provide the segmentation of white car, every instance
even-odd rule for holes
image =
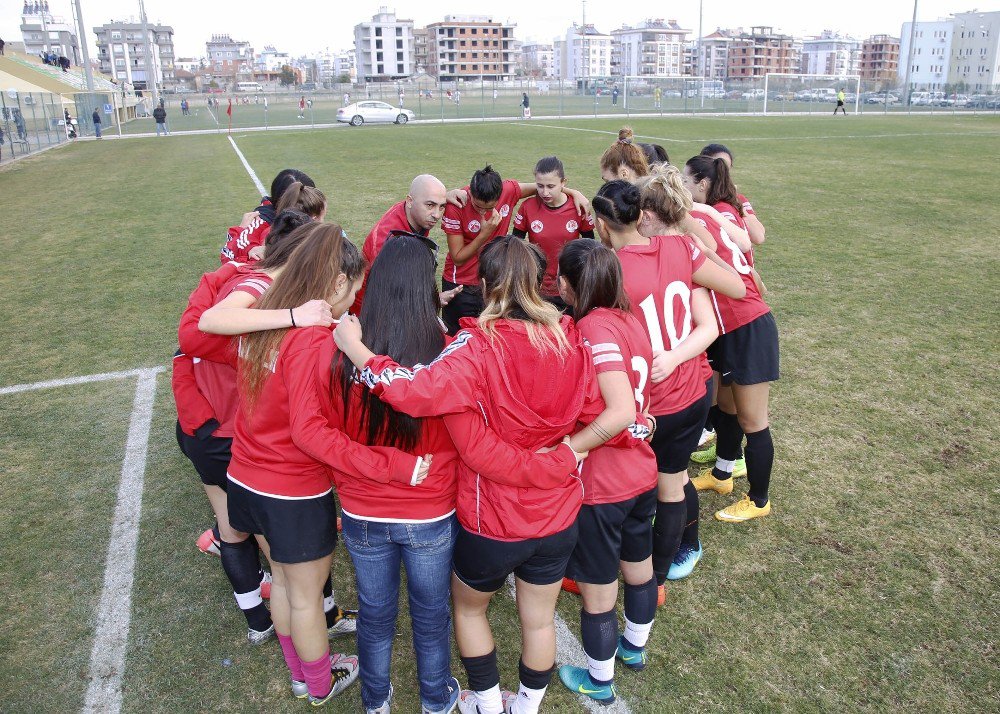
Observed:
[[[354,126],[359,126],[366,122],[392,122],[398,124],[405,124],[410,120],[415,118],[414,112],[403,108],[395,107],[384,102],[372,100],[367,100],[353,103],[337,110],[337,121],[348,123]]]

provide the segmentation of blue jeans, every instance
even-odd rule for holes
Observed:
[[[161,130],[164,135],[168,135],[168,132],[166,123],[156,123],[156,134],[158,137],[161,133]]]
[[[94,125],[96,138],[102,138],[101,127],[101,123],[95,123]]]
[[[343,540],[354,563],[359,603],[357,641],[363,706],[376,709],[388,698],[390,686],[390,661],[397,620],[401,562],[406,569],[409,607],[411,617],[421,703],[430,711],[442,711],[449,701],[448,682],[450,676],[451,640],[450,585],[453,547],[457,531],[457,522],[454,516],[434,522],[422,524],[386,523],[353,518],[343,513]]]

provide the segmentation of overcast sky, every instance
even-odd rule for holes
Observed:
[[[206,0],[145,0],[149,20],[173,26],[176,57],[198,57],[205,54],[205,41],[214,33],[228,33],[235,39],[248,40],[257,52],[268,44],[296,56],[329,48],[335,50],[353,47],[353,25],[370,19],[382,5],[421,26],[443,19],[446,14],[484,14],[517,24],[516,38],[551,42],[553,36],[562,35],[573,22],[582,22],[584,4],[580,1],[540,3],[536,0],[506,0],[497,4],[479,0],[422,0],[418,2],[294,2],[286,4],[270,0],[245,0],[235,3]],[[899,35],[902,23],[912,19],[912,0],[839,0],[829,3],[792,2],[775,0],[704,0],[703,26],[705,35],[716,29],[766,25],[792,35],[807,36],[829,29],[863,38],[871,34]],[[670,3],[639,0],[620,5],[609,0],[590,0],[586,5],[586,20],[604,32],[651,18],[674,19],[697,35],[699,8],[698,0]],[[80,0],[90,46],[94,48],[93,26],[138,15],[138,0]],[[0,7],[0,36],[7,41],[20,41],[20,14],[24,0],[1,0]],[[975,4],[944,0],[919,0],[918,20],[928,20],[974,9]],[[71,0],[49,0],[52,14],[72,19]]]

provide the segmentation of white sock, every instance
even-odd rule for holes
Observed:
[[[720,471],[731,475],[733,472],[735,464],[735,460],[725,460],[717,457],[716,464],[716,468]]]
[[[481,714],[503,714],[503,703],[499,683],[489,689],[482,691],[475,691],[478,709]]]
[[[542,700],[548,687],[537,689],[531,689],[522,684],[520,684],[516,702],[512,708],[513,714],[537,714]]]
[[[323,602],[324,612],[328,612],[336,606],[335,594],[331,594],[331,596],[325,597]]]
[[[646,646],[653,623],[652,621],[645,624],[638,624],[631,622],[626,616],[625,620],[624,637],[628,643],[636,649],[640,649]]]
[[[614,655],[610,659],[602,661],[594,659],[587,655],[588,665],[588,669],[591,679],[597,682],[607,682],[613,680],[614,676],[615,660]]]
[[[234,593],[234,596],[241,610],[248,610],[260,605],[263,601],[261,595],[261,589],[259,587],[254,590],[246,593]]]

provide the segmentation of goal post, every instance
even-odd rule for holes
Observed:
[[[818,110],[820,106],[835,105],[838,91],[844,91],[846,96],[845,106],[853,104],[855,114],[858,114],[861,101],[861,77],[856,75],[799,74],[791,73],[766,73],[764,84],[763,114],[782,112],[810,112]]]

